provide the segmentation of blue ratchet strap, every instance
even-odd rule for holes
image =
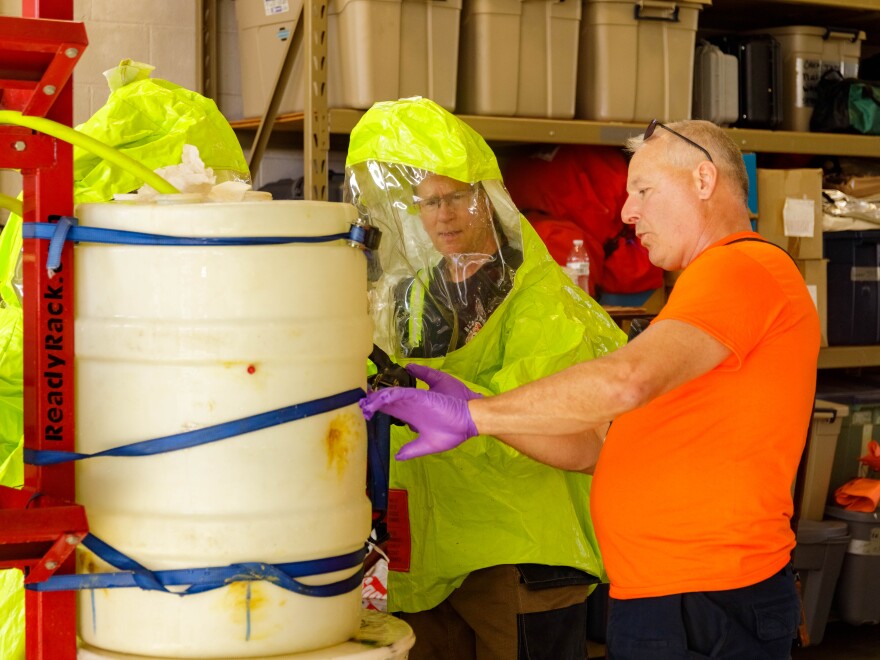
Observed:
[[[386,512],[388,507],[389,470],[390,460],[390,417],[383,413],[377,413],[367,422],[368,440],[368,491],[374,511]]]
[[[63,463],[101,456],[146,456],[189,448],[244,434],[307,417],[331,411],[355,403],[365,396],[364,390],[358,388],[330,396],[219,424],[191,431],[125,445],[90,454],[50,450],[24,449],[24,463],[41,466]]]
[[[240,581],[266,581],[298,594],[316,597],[329,597],[347,593],[361,586],[363,578],[363,561],[367,553],[366,546],[353,552],[328,558],[273,565],[259,562],[247,562],[221,567],[151,571],[90,533],[83,541],[83,545],[121,572],[104,573],[54,575],[41,582],[26,584],[27,589],[43,592],[94,589],[139,587],[145,590],[162,591],[181,596],[206,592]],[[326,585],[307,585],[294,578],[313,576],[359,567],[361,569],[348,578]],[[169,591],[167,586],[188,586],[187,590]]]
[[[347,239],[363,244],[364,230],[354,224],[349,232],[319,236],[241,237],[183,237],[90,227],[77,226],[77,218],[69,216],[61,216],[57,223],[24,223],[22,227],[22,238],[50,240],[50,247],[46,267],[50,270],[56,270],[60,265],[61,250],[65,241],[154,246],[226,246],[271,245],[297,243],[316,243]]]

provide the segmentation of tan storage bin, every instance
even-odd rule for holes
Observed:
[[[454,111],[457,69],[458,31],[461,0],[330,0],[328,7],[327,62],[327,93],[329,106],[367,109],[377,101],[394,100],[402,96],[425,96]],[[301,15],[302,0],[280,3],[267,0],[235,0],[242,78],[243,111],[246,117],[260,116],[264,111],[284,56],[287,41],[291,38]],[[304,110],[305,78],[303,55],[298,52],[278,113],[298,112]]]
[[[828,28],[808,26],[789,26],[763,30],[759,33],[771,35],[780,42],[783,62],[783,119],[781,129],[797,131],[809,131],[809,124],[816,98],[816,86],[823,73],[832,68],[840,71],[844,77],[857,77],[859,60],[861,55],[861,42],[865,40],[865,33],[856,30],[844,31]]]
[[[581,15],[581,0],[523,0],[521,25],[517,107],[516,116],[570,119],[574,117],[577,73],[577,52]]]
[[[572,118],[574,114],[577,60],[577,46],[581,13],[580,0],[465,0],[462,8],[461,47],[459,66],[458,112],[468,114],[557,118]]]
[[[829,487],[833,462],[843,420],[849,413],[849,409],[846,405],[817,399],[814,406],[809,452],[807,458],[800,514],[800,520],[822,521],[829,496]]]
[[[660,0],[584,0],[579,51],[576,114],[578,118],[604,121],[647,122],[655,118],[666,122],[691,118],[695,40],[699,13],[710,0],[689,2],[667,2]]]
[[[403,0],[401,7],[401,43],[399,91],[398,97],[422,96],[429,98],[451,112],[456,109],[460,17],[463,0]],[[377,50],[381,53],[384,47],[380,44]]]

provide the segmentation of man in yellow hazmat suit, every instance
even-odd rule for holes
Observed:
[[[105,73],[112,89],[107,103],[76,130],[116,148],[151,169],[179,164],[186,144],[195,145],[204,164],[212,169],[217,183],[230,180],[250,181],[248,167],[236,136],[212,100],[170,82],[148,77],[153,67],[124,59],[118,67]],[[20,258],[22,242],[20,217],[12,214],[0,236],[0,485],[20,487],[23,481],[22,458],[22,324]],[[75,146],[74,151],[74,203],[110,201],[115,194],[136,191],[144,182],[131,173]],[[21,572],[12,570],[0,571],[0,659],[17,660],[24,657],[24,615]]]
[[[373,105],[352,132],[346,166],[346,195],[362,216],[384,232],[371,264],[371,311],[375,324],[374,343],[421,378],[420,364],[435,367],[462,380],[476,393],[499,393],[580,362],[606,354],[624,343],[624,335],[597,303],[573,284],[508,197],[495,156],[481,137],[461,121],[428,99],[415,98]],[[582,660],[585,655],[586,598],[591,585],[605,577],[589,515],[590,475],[545,466],[485,435],[447,453],[410,462],[392,462],[390,473],[388,607],[413,625],[417,639],[411,658]],[[393,426],[392,454],[415,435],[407,426]],[[443,381],[431,384],[442,391]]]

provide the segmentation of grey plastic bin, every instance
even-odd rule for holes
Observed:
[[[800,576],[802,588],[802,598],[810,644],[815,645],[822,641],[831,607],[835,589],[850,539],[847,524],[838,520],[816,521],[803,519],[799,522],[797,534],[797,544],[793,557],[793,566]]]
[[[851,537],[839,578],[835,599],[836,609],[841,619],[850,624],[855,625],[880,623],[880,508],[871,514],[847,510],[837,506],[828,506],[826,510],[826,517],[846,521]]]

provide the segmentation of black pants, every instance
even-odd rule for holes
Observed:
[[[791,569],[787,567],[768,579],[751,586],[732,590],[689,593],[651,598],[624,600],[611,599],[607,636],[607,656],[609,660],[673,660],[707,658],[737,660],[788,660],[800,617],[800,606]]]

